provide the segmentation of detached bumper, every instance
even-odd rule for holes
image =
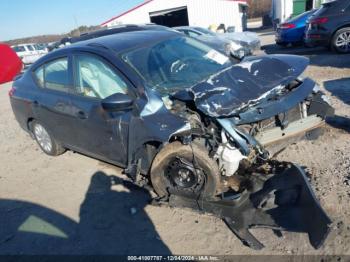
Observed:
[[[185,207],[214,214],[223,219],[235,235],[246,245],[254,249],[261,249],[265,246],[255,238],[249,231],[250,228],[257,227],[269,228],[275,230],[307,233],[311,244],[315,249],[319,248],[324,242],[330,231],[330,226],[332,222],[320,205],[313,192],[309,184],[304,170],[297,166],[289,163],[282,172],[273,175],[269,175],[265,182],[260,179],[265,175],[251,175],[252,187],[251,191],[243,193],[239,198],[230,199],[226,198],[216,201],[202,199],[198,200],[191,199],[181,196],[171,195],[170,200],[170,205],[176,207]]]

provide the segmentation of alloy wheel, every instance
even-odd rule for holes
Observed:
[[[39,124],[35,124],[34,129],[34,134],[37,140],[37,141],[44,151],[49,152],[51,152],[52,148],[52,141],[47,131],[43,126]]]
[[[336,40],[335,46],[341,51],[348,52],[350,51],[350,32],[348,31],[340,34],[339,35]]]

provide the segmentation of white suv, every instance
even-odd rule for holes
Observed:
[[[43,56],[43,53],[36,49],[35,44],[19,44],[21,45],[12,46],[12,48],[22,60],[23,64],[27,65],[33,63],[41,57]]]

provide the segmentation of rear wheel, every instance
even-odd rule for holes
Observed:
[[[343,28],[337,31],[333,37],[332,42],[332,48],[339,53],[349,53],[350,51],[350,27],[345,27],[347,28]]]
[[[35,139],[42,150],[45,153],[52,156],[57,156],[65,152],[65,150],[53,137],[50,133],[45,127],[44,125],[37,121],[33,121],[31,124],[31,129]]]
[[[284,42],[276,42],[277,45],[283,47],[287,47],[289,44],[290,43]]]
[[[299,41],[297,42],[293,42],[291,43],[292,47],[301,47],[303,44],[303,42]]]
[[[154,189],[160,197],[167,197],[171,193],[180,195],[184,195],[195,198],[213,198],[217,193],[220,183],[219,176],[219,172],[217,164],[213,159],[209,157],[207,149],[203,146],[192,144],[192,147],[188,145],[184,145],[179,142],[175,142],[166,146],[158,153],[153,162],[151,170],[151,181]]]

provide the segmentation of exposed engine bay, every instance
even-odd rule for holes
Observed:
[[[281,235],[281,230],[287,231],[306,232],[309,236],[311,245],[315,248],[319,248],[327,237],[330,229],[331,220],[319,205],[308,182],[306,172],[298,166],[291,163],[280,163],[271,159],[273,155],[281,151],[289,144],[307,136],[306,129],[319,135],[316,131],[323,126],[324,116],[322,110],[318,112],[313,111],[316,103],[328,107],[327,102],[322,100],[322,95],[316,88],[312,95],[289,111],[254,123],[234,126],[234,121],[226,119],[213,119],[190,109],[192,106],[180,101],[174,101],[171,109],[178,115],[187,118],[191,126],[191,130],[189,134],[174,139],[180,139],[183,144],[199,144],[216,163],[218,167],[220,182],[217,186],[215,196],[202,196],[199,190],[206,181],[205,176],[198,175],[195,179],[195,174],[204,170],[198,171],[194,151],[192,163],[179,155],[176,161],[171,163],[170,171],[165,174],[170,178],[167,190],[168,194],[155,203],[165,204],[175,207],[184,207],[203,212],[210,213],[223,219],[232,232],[246,245],[254,249],[260,249],[265,246],[260,242],[249,232],[249,228],[256,227],[270,228]],[[289,137],[288,144],[281,142],[286,140],[285,136]]]
[[[223,181],[223,190],[229,190],[242,191],[244,188],[237,189],[239,179],[237,177],[253,166],[257,163],[266,161],[281,151],[290,144],[304,138],[312,139],[316,139],[321,132],[321,128],[323,127],[325,114],[331,113],[332,110],[317,87],[315,87],[311,95],[306,99],[298,104],[289,111],[252,123],[246,123],[239,125],[235,125],[235,117],[229,119],[225,118],[213,118],[197,112],[191,108],[192,105],[182,101],[175,100],[168,105],[173,113],[187,119],[191,126],[190,136],[182,142],[187,143],[191,141],[202,144],[208,151],[209,156],[213,158],[218,164],[220,175]],[[287,86],[281,93],[285,94],[300,86],[302,80],[297,80]],[[318,107],[318,113],[314,107]]]

